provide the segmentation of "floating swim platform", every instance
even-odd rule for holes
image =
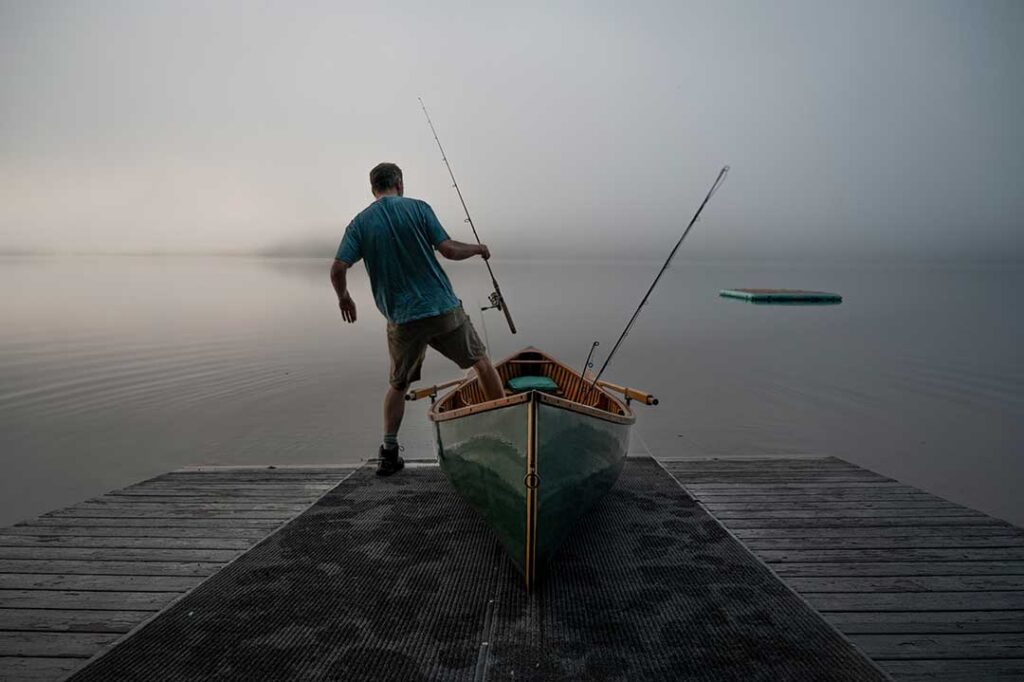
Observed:
[[[720,291],[720,296],[745,300],[757,303],[838,303],[843,300],[839,294],[827,292],[795,289],[744,288],[737,289],[724,289]]]

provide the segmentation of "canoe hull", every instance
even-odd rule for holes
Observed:
[[[624,465],[632,420],[602,418],[601,413],[543,393],[528,392],[492,409],[454,419],[436,422],[440,465],[462,496],[481,513],[495,531],[516,567],[522,572],[527,588],[531,588],[577,522],[615,483]]]

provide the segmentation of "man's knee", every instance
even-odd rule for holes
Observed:
[[[492,367],[491,362],[488,356],[484,356],[478,360],[472,365],[474,369],[479,372],[484,372],[490,370]]]

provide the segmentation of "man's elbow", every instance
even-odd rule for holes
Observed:
[[[453,245],[451,240],[446,240],[441,242],[436,246],[437,250],[444,258],[448,259],[452,259],[454,254]]]
[[[338,277],[343,275],[349,266],[346,262],[336,259],[332,264],[330,274],[332,281]]]

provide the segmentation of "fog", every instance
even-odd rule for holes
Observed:
[[[471,238],[416,97],[425,98],[478,226],[497,257],[650,256],[670,246],[724,163],[734,169],[687,247],[690,257],[1023,258],[1021,225],[1024,214],[1024,4],[1017,2],[762,2],[540,3],[498,8],[483,3],[187,2],[38,2],[0,1],[0,251],[281,253],[331,256],[348,220],[370,201],[367,170],[384,159],[404,167],[407,194],[429,200],[455,238]]]

